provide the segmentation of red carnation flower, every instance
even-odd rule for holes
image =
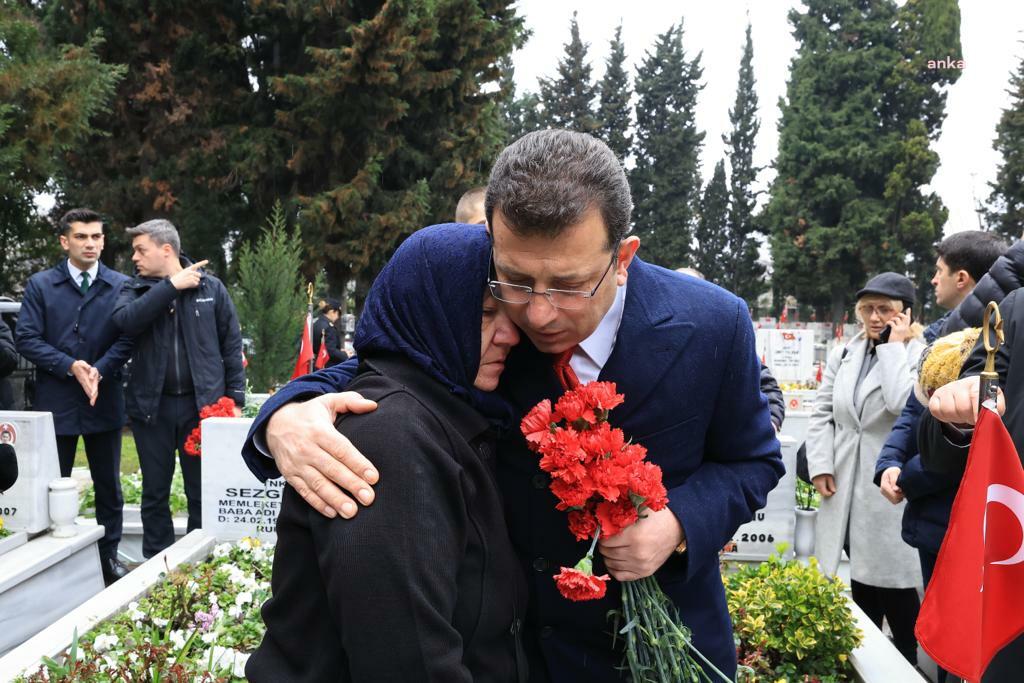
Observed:
[[[582,541],[591,539],[597,531],[597,521],[592,511],[573,510],[568,513],[568,519],[569,529],[578,541]]]
[[[595,600],[605,597],[609,575],[597,576],[572,568],[561,567],[561,571],[555,578],[557,586],[563,597],[575,601]]]
[[[565,392],[556,404],[556,419],[565,419],[569,424],[582,428],[587,424],[592,425],[598,421],[594,412],[577,390]]]
[[[630,472],[629,479],[629,490],[635,496],[643,497],[642,504],[648,509],[655,511],[663,509],[668,504],[667,492],[662,482],[662,472],[660,467],[650,462],[639,462],[634,465]]]
[[[603,421],[580,434],[580,440],[583,447],[596,458],[608,455],[615,455],[625,447],[624,435],[621,429],[611,427],[608,422]]]
[[[555,508],[562,511],[574,508],[583,508],[594,493],[593,484],[586,478],[579,481],[569,481],[559,478],[553,478],[550,485],[550,490],[559,500]]]
[[[551,435],[553,419],[550,400],[545,399],[533,408],[521,421],[521,430],[531,448],[535,449],[543,443]]]
[[[602,536],[607,538],[615,535],[623,529],[637,522],[639,517],[635,506],[627,496],[615,502],[601,502],[597,504],[595,511],[596,517],[600,525]]]
[[[571,482],[580,480],[586,475],[587,470],[584,464],[587,459],[587,452],[581,447],[577,432],[571,429],[558,429],[538,449],[542,456],[539,465],[542,470],[551,474],[555,478],[561,478]]]
[[[596,381],[587,383],[576,390],[581,396],[586,404],[593,409],[607,411],[612,409],[624,402],[624,395],[616,393],[616,384],[612,382],[602,382]]]

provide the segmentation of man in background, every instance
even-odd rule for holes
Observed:
[[[179,231],[167,220],[156,219],[129,229],[137,276],[125,286],[112,314],[115,325],[137,338],[128,388],[127,410],[132,419],[143,479],[142,488],[143,555],[148,558],[174,543],[174,531],[169,506],[169,496],[177,449],[188,503],[188,532],[201,527],[201,459],[185,452],[184,441],[199,422],[199,410],[226,396],[235,401],[237,417],[245,399],[245,376],[242,361],[241,332],[235,308],[222,281],[201,269],[208,262],[193,263],[181,254]]]
[[[486,188],[482,186],[473,188],[464,193],[460,199],[456,208],[455,219],[455,223],[472,224],[486,224],[485,204]]]
[[[336,325],[340,317],[340,303],[334,299],[328,299],[320,302],[320,315],[314,322],[312,332],[313,354],[315,358],[319,357],[321,344],[326,345],[328,359],[324,367],[330,367],[347,360],[348,354],[343,350],[340,337]]]
[[[132,342],[111,321],[112,310],[128,277],[99,263],[105,240],[101,215],[88,209],[72,209],[59,220],[59,241],[67,257],[54,267],[31,276],[26,285],[16,331],[17,351],[36,366],[35,410],[52,412],[61,474],[67,478],[71,472],[80,435],[83,440],[95,493],[97,523],[104,526],[104,536],[98,544],[104,579],[108,586],[128,572],[117,558],[117,547],[121,538],[123,501],[120,484],[121,432],[125,422],[122,369],[131,352]]]

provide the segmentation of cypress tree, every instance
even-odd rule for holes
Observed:
[[[996,128],[997,134],[992,146],[1002,157],[994,183],[990,183],[991,191],[989,202],[988,220],[993,228],[1010,240],[1020,239],[1024,232],[1024,59],[1010,78],[1010,92],[1012,99],[1009,107],[1004,109]]]
[[[637,96],[634,153],[636,164],[629,176],[634,203],[634,226],[642,241],[644,259],[673,269],[689,261],[693,225],[701,188],[698,160],[705,133],[696,128],[695,113],[702,72],[699,53],[693,60],[687,60],[682,44],[683,30],[680,23],[659,36],[653,50],[648,52],[638,69],[635,84]]]
[[[695,267],[702,272],[706,279],[722,286],[727,286],[726,282],[730,274],[731,258],[727,251],[729,236],[729,214],[730,202],[729,191],[727,186],[724,161],[720,160],[716,165],[712,179],[706,187],[700,203],[700,211],[695,234],[696,247],[692,261]]]
[[[632,136],[629,131],[632,125],[631,93],[628,73],[625,68],[625,55],[624,46],[621,39],[622,27],[620,23],[610,44],[609,55],[606,61],[606,70],[599,84],[599,105],[597,117],[600,123],[600,127],[597,133],[615,153],[620,162],[624,162],[631,152]]]
[[[528,91],[521,96],[516,96],[516,88],[514,80],[514,67],[510,55],[505,55],[499,62],[500,76],[499,87],[501,94],[501,103],[502,117],[506,133],[505,137],[506,143],[510,143],[525,134],[544,128],[542,108],[539,96]]]
[[[60,180],[59,158],[67,151],[77,149],[95,130],[96,121],[112,101],[117,84],[124,74],[124,68],[103,61],[99,55],[104,46],[100,33],[90,33],[74,44],[55,45],[48,38],[47,32],[25,3],[14,0],[0,0],[0,293],[11,293],[20,287],[32,272],[48,265],[57,254],[53,232],[42,217],[37,215],[33,200],[35,194],[53,189],[53,182]]]
[[[733,130],[722,139],[726,143],[731,170],[729,194],[730,204],[727,230],[728,236],[724,251],[730,257],[721,284],[746,300],[749,306],[755,307],[758,295],[763,291],[763,267],[758,261],[759,256],[754,215],[756,194],[753,188],[759,169],[752,164],[755,143],[760,124],[757,114],[758,104],[752,63],[753,55],[751,27],[748,22],[740,68],[735,103],[729,114]]]
[[[588,45],[582,42],[575,11],[570,24],[571,41],[564,46],[565,53],[557,68],[557,78],[540,80],[540,100],[543,106],[545,123],[550,127],[562,128],[590,134],[597,132],[600,126],[593,107],[597,90],[591,79],[591,67],[587,60]]]
[[[937,196],[921,192],[937,170],[938,157],[928,144],[937,136],[946,105],[942,88],[959,74],[926,68],[927,50],[943,44],[948,52],[959,53],[959,10],[953,0],[921,0],[898,7],[890,0],[809,0],[806,12],[789,12],[799,47],[791,66],[786,100],[781,103],[780,137],[776,176],[764,217],[771,231],[775,295],[795,294],[805,305],[830,306],[833,320],[840,320],[847,303],[869,275],[883,270],[910,271],[923,289],[946,212]]]

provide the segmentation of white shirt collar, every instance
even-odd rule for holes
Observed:
[[[613,352],[622,318],[627,284],[617,287],[615,299],[612,304],[593,333],[579,344],[578,348],[571,359],[570,364],[581,382],[595,381]]]
[[[94,282],[98,273],[99,261],[95,262],[88,271],[83,271],[74,266],[69,258],[67,261],[67,267],[72,278],[76,284],[81,284],[81,276],[83,272],[88,272],[90,284]]]

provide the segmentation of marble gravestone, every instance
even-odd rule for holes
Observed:
[[[9,443],[16,449],[19,474],[17,481],[11,489],[0,495],[0,515],[4,520],[4,527],[10,531],[40,532],[48,529],[50,525],[48,497],[48,485],[51,480],[61,477],[52,416],[50,412],[0,411],[0,442]]]
[[[764,560],[777,551],[777,544],[786,542],[787,548],[783,558],[793,558],[794,552],[796,472],[796,453],[800,443],[791,436],[779,435],[781,449],[786,472],[775,488],[768,494],[765,506],[756,512],[753,520],[740,526],[732,538],[733,550],[725,554],[726,559],[750,561]]]
[[[280,507],[284,481],[280,478],[261,483],[249,470],[241,455],[241,448],[253,420],[249,418],[219,418],[208,418],[202,422],[202,527],[204,531],[222,541],[252,537],[271,542],[276,541],[276,522]]]

